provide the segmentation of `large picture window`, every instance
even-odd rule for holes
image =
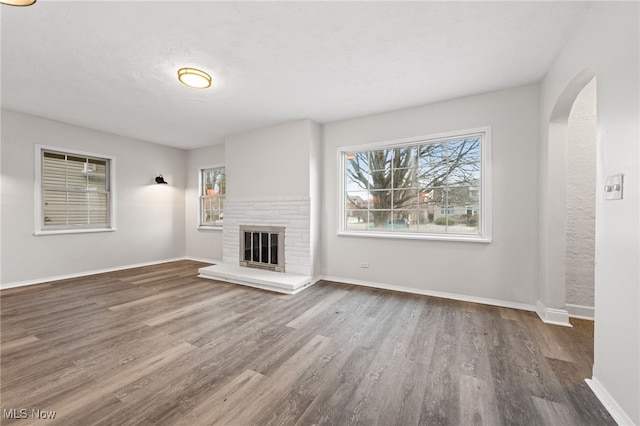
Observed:
[[[456,133],[366,146],[341,148],[339,152],[341,176],[341,213],[340,234],[485,241],[490,241],[489,205],[490,175],[490,142],[489,127]]]
[[[101,156],[42,147],[37,147],[38,203],[36,215],[36,233],[90,232],[95,231],[113,230],[112,195],[112,167],[113,159]]]
[[[224,211],[224,205],[226,189],[225,167],[212,167],[201,169],[200,173],[200,227],[221,227],[223,223]]]

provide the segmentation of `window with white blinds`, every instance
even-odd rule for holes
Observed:
[[[80,231],[95,230],[108,230],[112,227],[111,202],[111,171],[112,159],[89,155],[40,148],[40,186],[39,227],[41,231],[53,231],[76,230]]]

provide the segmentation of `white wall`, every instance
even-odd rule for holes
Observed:
[[[322,215],[323,197],[322,186],[324,173],[323,172],[323,127],[317,123],[310,121],[311,148],[310,146],[310,213],[311,227],[310,231],[312,263],[313,267],[312,275],[316,277],[320,276],[322,272],[322,254],[321,249],[322,227]]]
[[[310,120],[306,119],[226,137],[227,199],[225,209],[223,248],[223,260],[228,263],[238,262],[239,225],[285,226],[285,268],[287,272],[316,276],[318,266],[314,263],[318,257],[320,225],[312,221],[312,217],[317,221],[319,212],[321,152],[321,126]]]
[[[536,301],[537,275],[537,195],[538,85],[529,85],[508,90],[457,99],[445,102],[326,124],[324,130],[324,158],[323,239],[322,243],[324,274],[334,278],[408,287],[415,289],[450,293],[532,305]],[[492,125],[493,185],[493,243],[478,243],[414,240],[382,239],[336,235],[338,213],[338,170],[337,149],[341,147],[478,127]],[[359,268],[360,260],[370,262],[367,270]]]
[[[565,147],[558,143],[549,143],[547,132],[554,109],[568,89],[572,89],[571,81],[587,72],[596,76],[597,83],[597,129],[598,139],[596,217],[595,322],[595,337],[593,382],[603,390],[601,396],[609,397],[615,412],[619,414],[618,421],[640,423],[640,251],[639,152],[640,130],[639,83],[640,65],[639,26],[640,4],[636,2],[593,2],[583,17],[541,84],[541,189],[544,217],[559,209],[564,210],[564,200],[552,196],[553,178],[562,175],[563,163],[554,159],[564,157]],[[556,256],[549,257],[542,252],[540,295],[548,305],[562,303],[565,291],[557,292],[557,271],[552,263]],[[624,172],[625,178],[624,201],[605,201],[602,190],[605,176]],[[558,218],[543,219],[541,230],[541,242],[547,253],[557,251],[551,236]]]
[[[567,131],[567,200],[566,207],[567,211],[566,278],[566,303],[579,306],[594,308],[595,241],[595,205],[596,171],[596,82],[594,78],[578,95],[569,115]]]
[[[212,261],[221,261],[223,257],[222,250],[222,229],[209,230],[198,229],[199,221],[199,169],[211,166],[225,165],[225,144],[219,144],[213,146],[187,151],[187,157],[185,203],[185,222],[186,256],[190,258]]]
[[[185,151],[179,150],[10,111],[2,110],[1,166],[2,238],[1,281],[3,286],[60,276],[182,257],[185,251],[184,217]],[[35,147],[40,144],[112,156],[116,158],[115,179],[116,220],[117,232],[34,236],[34,205]],[[153,179],[159,172],[163,174],[170,185],[157,185]]]
[[[310,120],[300,120],[286,124],[234,135],[227,137],[226,142],[227,184],[227,198],[232,200],[276,198],[281,197],[310,197],[310,181],[309,164],[311,143]]]

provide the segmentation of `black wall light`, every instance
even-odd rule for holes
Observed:
[[[159,184],[167,184],[169,183],[165,181],[162,175],[163,174],[159,174],[155,179],[156,183]]]

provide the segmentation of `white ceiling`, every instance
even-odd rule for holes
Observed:
[[[323,123],[540,81],[565,42],[574,24],[589,6],[584,2],[213,2],[54,1],[40,0],[33,7],[19,8],[1,5],[2,37],[2,107],[8,109],[153,142],[188,149],[222,142],[226,135],[308,117]],[[207,71],[214,77],[213,88],[206,90],[188,89],[176,80],[177,69],[190,65]]]

